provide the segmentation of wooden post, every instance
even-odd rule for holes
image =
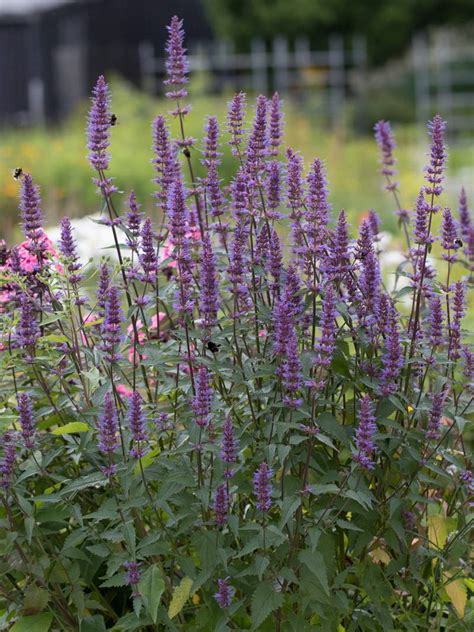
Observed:
[[[281,94],[285,94],[288,92],[289,84],[289,57],[288,44],[287,39],[281,36],[274,37],[273,46],[273,77],[274,89],[278,91]]]
[[[430,76],[429,53],[427,43],[424,35],[420,34],[416,34],[413,40],[412,49],[412,57],[414,80],[415,104],[416,118],[418,123],[424,125],[428,119],[431,113],[430,82]]]
[[[338,123],[343,109],[345,93],[345,79],[344,56],[344,49],[343,40],[340,35],[334,35],[330,37],[328,57],[329,65],[329,117],[333,126]]]
[[[251,48],[251,53],[250,58],[252,77],[252,86],[255,92],[265,94],[268,88],[267,75],[267,58],[265,42],[259,38],[252,39]]]

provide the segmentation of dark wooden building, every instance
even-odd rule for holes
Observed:
[[[162,51],[166,40],[166,27],[174,13],[184,18],[188,45],[194,41],[210,39],[212,34],[204,13],[201,0],[10,0],[8,11],[3,13],[0,5],[0,123],[23,124],[59,120],[69,113],[75,104],[89,95],[91,87],[99,74],[112,72],[120,74],[137,85],[141,83],[140,46],[143,42],[151,42],[157,51]]]

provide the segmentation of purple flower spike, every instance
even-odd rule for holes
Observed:
[[[284,355],[286,351],[286,343],[289,337],[291,330],[292,309],[286,293],[275,303],[273,314],[274,338],[274,352],[278,355]]]
[[[293,396],[301,388],[303,383],[302,372],[302,365],[299,357],[298,342],[297,336],[293,326],[292,328],[291,334],[287,342],[285,351],[286,355],[285,359],[281,367],[280,371],[284,388]]]
[[[439,115],[435,115],[433,119],[428,124],[429,133],[432,139],[430,155],[430,164],[425,168],[426,174],[425,178],[430,184],[425,187],[425,192],[429,195],[436,197],[440,196],[443,190],[442,182],[444,178],[443,174],[446,166],[447,153],[444,141],[444,132],[446,124]]]
[[[223,208],[224,200],[220,185],[219,177],[216,163],[213,162],[209,167],[207,177],[205,181],[206,190],[210,209],[210,213],[213,218],[219,218],[223,213]],[[219,230],[219,225],[215,228]]]
[[[449,358],[456,360],[460,357],[462,331],[461,328],[462,319],[465,313],[465,288],[463,283],[458,281],[454,285],[454,294],[452,306],[453,316],[450,329],[449,352]]]
[[[349,239],[348,226],[345,212],[341,211],[339,215],[335,231],[332,240],[330,252],[326,254],[323,264],[323,269],[326,274],[330,274],[336,278],[343,278],[353,269],[350,263],[349,248]]]
[[[126,584],[132,588],[134,595],[139,595],[138,591],[136,587],[140,581],[141,578],[140,563],[133,561],[126,561],[123,565],[126,570],[126,574],[125,578]]]
[[[123,315],[120,303],[120,295],[117,287],[113,286],[108,289],[105,310],[105,315],[103,323],[101,325],[101,330],[102,338],[100,348],[103,350],[108,361],[112,363],[116,362],[122,357],[117,348],[120,344],[122,340],[122,335],[121,328],[123,319]]]
[[[215,521],[218,526],[223,526],[227,522],[227,518],[229,507],[229,499],[226,484],[221,484],[216,490],[214,496],[214,505]]]
[[[97,315],[101,318],[105,317],[105,312],[106,308],[108,291],[110,286],[110,271],[106,263],[102,263],[99,268],[99,277],[96,296],[97,302]]]
[[[159,187],[155,194],[160,209],[165,213],[167,209],[168,194],[172,184],[176,177],[178,168],[171,146],[169,135],[169,131],[164,116],[159,116],[154,119],[152,126],[153,134],[153,149],[155,157],[152,161],[156,172],[154,182]]]
[[[248,172],[252,177],[256,178],[262,166],[267,149],[267,125],[266,121],[267,109],[267,100],[265,96],[261,95],[257,97],[255,116],[251,133],[249,138],[247,150],[247,158],[246,167]]]
[[[377,427],[375,422],[374,407],[369,395],[365,395],[360,402],[359,423],[355,436],[355,443],[357,451],[353,456],[354,461],[358,463],[363,469],[371,470],[375,467],[374,455],[376,448],[374,441],[374,436],[377,431]]]
[[[219,164],[220,162],[219,156],[221,155],[218,151],[219,128],[216,116],[209,116],[206,127],[206,135],[204,143],[204,157],[201,162],[207,167],[209,168],[211,164]]]
[[[266,181],[267,199],[267,217],[270,219],[279,219],[281,216],[277,209],[279,208],[281,200],[281,184],[280,163],[277,161],[273,161],[269,163],[268,174]]]
[[[192,407],[195,417],[195,422],[200,428],[204,429],[209,425],[211,416],[212,390],[211,390],[209,373],[207,369],[204,365],[199,366],[196,388],[196,394],[192,401]]]
[[[140,232],[142,218],[142,214],[140,211],[140,205],[137,201],[135,192],[132,190],[129,195],[128,204],[129,210],[126,219],[126,226],[128,233],[126,243],[132,250],[136,251],[138,247],[138,243]]]
[[[41,333],[35,313],[33,303],[26,295],[22,295],[20,299],[20,319],[15,331],[15,339],[18,346],[23,348],[34,346]]]
[[[227,464],[235,463],[237,459],[238,440],[235,438],[231,416],[227,416],[223,425],[223,433],[221,445],[220,457],[223,462]],[[227,467],[224,472],[225,478],[229,478],[233,475],[233,471]]]
[[[308,235],[311,249],[316,250],[325,240],[326,228],[329,220],[330,206],[327,199],[328,195],[326,176],[322,161],[318,158],[313,163],[307,178],[307,183],[306,210],[305,217],[307,224],[306,228]]]
[[[216,266],[216,260],[209,237],[205,235],[203,241],[200,277],[200,288],[201,292],[200,301],[200,311],[203,318],[205,327],[213,327],[217,321],[217,314],[220,306],[219,299],[219,287]]]
[[[415,222],[413,234],[414,236],[414,241],[420,245],[428,243],[432,241],[428,234],[428,217],[429,207],[425,200],[423,190],[421,190],[417,196],[415,214]]]
[[[0,463],[0,487],[7,488],[10,486],[13,469],[16,461],[17,445],[17,433],[13,431],[9,430],[2,435],[0,439],[3,449],[3,457]]]
[[[21,431],[21,435],[24,441],[25,446],[30,449],[34,447],[34,438],[36,430],[36,422],[34,418],[31,400],[27,393],[20,393],[18,396],[18,408],[19,420]]]
[[[324,289],[320,322],[321,333],[315,348],[317,355],[315,362],[317,366],[327,367],[331,362],[333,353],[335,348],[337,323],[336,320],[338,314],[336,308],[334,292],[332,285],[328,283]]]
[[[444,339],[443,322],[443,312],[440,297],[434,294],[430,301],[429,308],[430,306],[430,311],[428,319],[429,327],[429,341],[431,346],[435,347],[443,344]]]
[[[397,174],[394,167],[396,163],[393,153],[396,146],[395,140],[392,133],[390,123],[380,119],[376,124],[374,128],[376,141],[381,151],[381,156],[380,163],[382,166],[381,173],[388,178],[390,178]],[[398,183],[394,182],[390,182],[386,187],[387,190],[393,190],[397,188]]]
[[[270,123],[269,127],[270,147],[270,155],[274,157],[278,156],[282,138],[282,123],[283,115],[281,109],[281,101],[277,92],[275,92],[270,103]]]
[[[103,413],[98,423],[98,448],[101,453],[105,455],[110,455],[117,450],[119,445],[118,434],[119,427],[117,413],[112,395],[110,393],[106,393],[104,400],[104,408]]]
[[[461,233],[464,238],[467,238],[472,228],[472,222],[470,212],[468,206],[466,193],[464,187],[463,187],[460,194],[459,201],[459,220],[461,229]]]
[[[256,497],[256,503],[257,509],[265,513],[269,511],[271,507],[271,494],[272,490],[271,485],[271,479],[273,475],[272,469],[268,466],[266,462],[262,462],[254,474],[253,482],[254,488],[254,493]]]
[[[218,589],[214,596],[214,597],[221,608],[224,609],[229,608],[235,595],[235,590],[229,583],[229,577],[217,580],[218,585]]]
[[[69,277],[69,282],[73,284],[79,283],[83,276],[77,272],[81,269],[81,263],[80,265],[76,249],[76,244],[72,232],[72,226],[68,217],[64,217],[61,221],[59,248],[63,256],[68,259],[67,269],[70,274]]]
[[[142,458],[148,451],[147,440],[148,442],[148,435],[145,423],[144,415],[142,409],[142,399],[140,395],[137,391],[133,391],[129,399],[128,422],[133,443],[133,447],[129,454],[136,458]]]
[[[187,90],[181,86],[187,85],[188,80],[187,75],[189,71],[188,62],[184,45],[184,38],[183,21],[174,15],[168,28],[168,38],[166,46],[167,57],[166,62],[167,79],[164,81],[165,85],[173,86],[173,90],[166,93],[167,97],[173,99],[181,99],[187,97]]]
[[[244,126],[245,114],[245,107],[246,97],[245,93],[241,92],[235,95],[229,105],[227,120],[228,133],[232,137],[228,144],[232,146],[232,151],[233,155],[238,156],[241,152],[241,146],[245,132]]]
[[[88,123],[88,137],[89,161],[92,167],[98,171],[102,171],[107,170],[109,163],[109,155],[107,150],[110,145],[109,141],[111,122],[110,99],[110,95],[108,86],[103,75],[100,75],[93,90],[92,105],[89,112]]]
[[[189,213],[186,204],[186,198],[184,189],[181,179],[176,179],[172,184],[169,192],[168,205],[168,217],[169,219],[168,226],[171,238],[175,246],[179,246],[184,242],[188,228]]]
[[[41,201],[39,193],[39,187],[35,185],[30,174],[25,173],[22,179],[20,198],[20,207],[23,231],[26,237],[34,242],[37,249],[39,240],[43,233],[42,227],[43,219],[43,215],[41,209]]]
[[[399,314],[395,307],[391,304],[386,327],[386,338],[384,350],[382,354],[381,363],[382,368],[380,376],[381,380],[381,393],[385,396],[395,393],[400,373],[404,363],[403,360],[402,348],[400,340],[399,323]]]
[[[156,253],[156,249],[154,243],[154,235],[151,220],[148,218],[144,221],[141,233],[141,243],[140,262],[143,270],[143,274],[141,280],[146,283],[154,283],[156,279],[158,263]]]
[[[304,193],[303,188],[302,174],[303,170],[303,164],[302,159],[299,153],[295,153],[291,148],[288,148],[287,153],[287,157],[288,161],[287,166],[287,180],[288,202],[292,210],[292,216],[294,216],[301,208],[303,204],[303,197]]]
[[[450,208],[445,208],[443,212],[441,231],[442,237],[442,247],[446,250],[448,250],[448,254],[444,253],[441,256],[447,261],[452,263],[457,260],[457,255],[451,251],[456,251],[459,247],[459,243],[457,235],[457,230]]]
[[[435,440],[439,438],[441,433],[441,420],[443,407],[447,396],[447,391],[442,391],[432,396],[432,405],[430,410],[426,432],[426,437],[429,439]]]

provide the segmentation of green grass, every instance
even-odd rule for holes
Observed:
[[[92,173],[86,157],[85,134],[87,107],[86,102],[62,127],[53,129],[5,130],[0,135],[0,202],[2,210],[2,225],[5,236],[11,237],[17,222],[18,183],[13,180],[12,170],[19,166],[32,173],[41,187],[47,223],[55,223],[63,215],[78,216],[95,212],[101,204],[91,181]],[[357,224],[370,207],[381,213],[385,229],[396,232],[393,199],[384,190],[378,170],[378,151],[372,136],[355,136],[343,127],[330,131],[322,128],[317,118],[291,104],[285,104],[285,144],[301,150],[307,164],[317,155],[327,163],[331,202],[335,211],[345,208],[352,224]],[[153,179],[151,140],[151,122],[154,117],[171,109],[171,103],[147,97],[119,80],[112,83],[113,111],[118,115],[118,124],[113,128],[111,174],[120,190],[128,191],[134,188],[142,204],[149,212],[153,207]],[[422,172],[429,139],[411,127],[395,128],[398,144],[397,152],[402,203],[408,208],[412,207],[423,178]],[[200,147],[206,116],[216,114],[223,130],[229,96],[225,98],[199,96],[191,99],[193,110],[186,120],[186,133],[199,139],[196,147]],[[472,161],[472,148],[451,149],[450,162],[458,167]],[[226,151],[221,169],[225,181],[236,171],[232,157]],[[446,199],[445,203],[456,205],[456,199]],[[199,155],[194,151],[194,162],[198,163]],[[172,123],[172,132],[177,136],[176,126]]]

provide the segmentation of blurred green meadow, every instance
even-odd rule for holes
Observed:
[[[17,167],[32,173],[41,188],[47,224],[53,225],[64,215],[76,217],[98,212],[100,200],[91,181],[92,172],[87,160],[85,132],[88,103],[84,103],[63,126],[49,129],[7,130],[0,131],[0,205],[2,217],[2,236],[10,240],[17,237],[17,203],[19,186],[12,174]],[[384,229],[397,234],[397,222],[392,198],[384,189],[378,170],[378,150],[372,136],[357,136],[342,123],[337,129],[328,130],[311,111],[287,102],[285,106],[285,144],[301,151],[306,163],[318,156],[325,161],[328,173],[331,202],[334,210],[346,209],[352,224],[356,226],[370,207],[382,216]],[[112,109],[119,119],[113,130],[111,150],[111,174],[120,190],[134,189],[147,212],[153,212],[153,183],[151,123],[154,117],[171,109],[169,102],[149,97],[119,80],[112,81]],[[423,177],[422,171],[429,142],[427,136],[413,127],[394,127],[398,143],[397,154],[402,205],[412,208]],[[227,102],[232,95],[225,97],[194,96],[190,88],[192,111],[186,120],[186,134],[197,138],[194,162],[199,164],[199,153],[206,117],[215,113],[221,123],[222,141],[228,140],[224,127]],[[473,155],[472,146],[450,150],[450,169],[453,174],[463,166],[471,164]],[[225,150],[220,172],[226,182],[235,171],[235,163],[229,152]],[[456,207],[458,191],[450,188],[444,202]],[[253,103],[249,97],[248,114],[252,117]],[[176,137],[178,132],[172,121],[172,131]]]

